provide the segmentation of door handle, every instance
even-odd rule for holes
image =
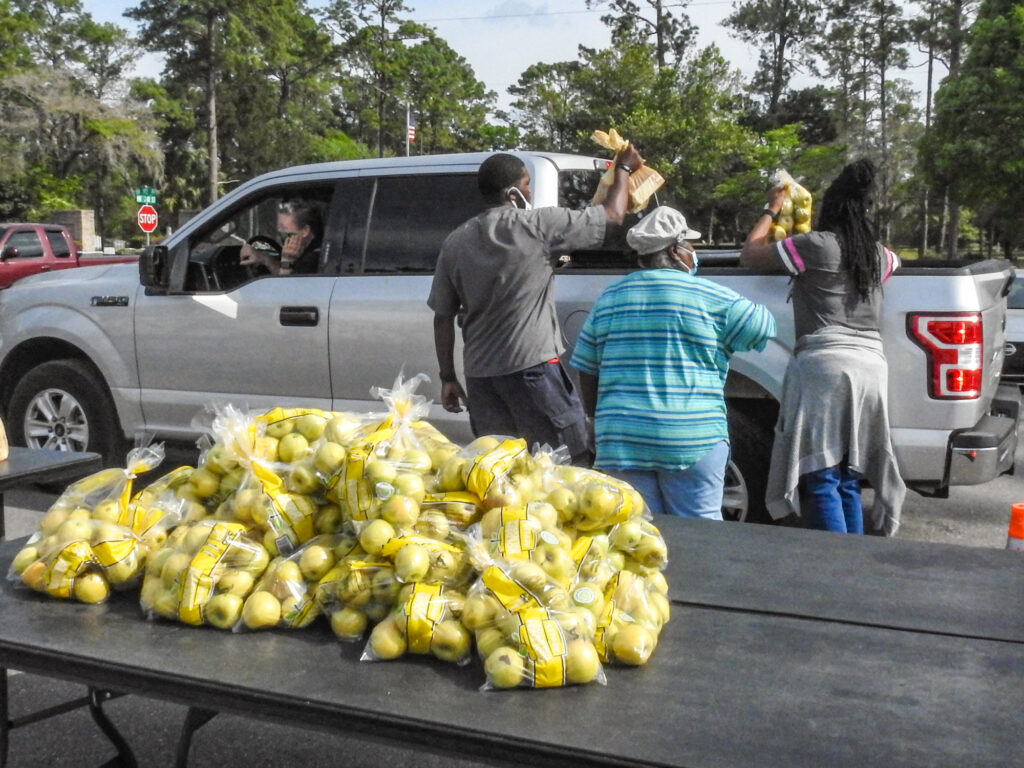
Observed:
[[[318,325],[319,319],[319,309],[316,307],[308,307],[294,306],[292,307],[281,307],[279,315],[280,325],[285,326],[314,327]]]

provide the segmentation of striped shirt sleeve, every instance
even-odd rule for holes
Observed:
[[[777,331],[774,317],[765,306],[752,302],[740,296],[729,309],[726,322],[726,332],[722,341],[730,351],[763,350],[767,341],[775,336]]]
[[[790,275],[795,276],[800,274],[805,271],[806,267],[795,246],[791,237],[787,237],[775,243],[776,250],[783,266]]]
[[[895,270],[896,271],[901,265],[901,261],[897,255],[894,252],[887,248],[883,247],[883,253],[885,260],[883,267],[882,283],[886,282]]]

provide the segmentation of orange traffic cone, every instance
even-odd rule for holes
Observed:
[[[1006,548],[1011,550],[1024,551],[1024,501],[1012,504]]]

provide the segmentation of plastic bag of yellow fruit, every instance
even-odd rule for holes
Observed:
[[[523,687],[556,687],[606,681],[593,639],[597,620],[590,608],[574,605],[567,590],[548,578],[538,564],[527,561],[512,563],[497,561],[487,568],[470,590],[463,607],[462,622],[474,635],[478,653],[484,664],[486,680],[481,690]]]
[[[657,645],[661,629],[670,620],[670,604],[665,591],[664,581],[624,570],[617,573],[605,587],[603,606],[595,634],[595,645],[602,661],[606,663],[613,662],[633,666],[646,665]]]
[[[13,558],[8,578],[59,599],[73,599],[86,603],[98,603],[107,600],[112,589],[126,589],[136,585],[141,575],[142,556],[139,541],[130,528],[113,522],[92,518],[84,514],[84,508],[78,508],[65,517],[54,527],[55,518],[48,514],[40,528]]]
[[[415,394],[416,387],[429,379],[423,373],[405,381],[400,374],[391,390],[375,388],[370,392],[383,400],[388,407],[388,415],[347,452],[343,471],[331,481],[326,494],[327,499],[345,507],[350,518],[358,524],[380,517],[385,504],[394,507],[405,505],[411,509],[403,518],[411,526],[426,495],[426,486],[437,466],[456,450],[443,435],[423,419],[430,407],[425,397]]]
[[[813,203],[811,193],[798,182],[786,171],[782,169],[777,169],[772,176],[770,184],[774,187],[783,186],[784,194],[778,219],[767,238],[769,242],[783,239],[794,234],[810,233],[812,224],[812,209]]]
[[[55,528],[65,519],[73,513],[78,517],[131,526],[130,502],[134,480],[138,476],[155,468],[163,461],[165,453],[162,443],[149,446],[137,447],[128,452],[125,466],[105,469],[69,484],[51,507],[41,523],[40,529]]]
[[[195,626],[207,624],[221,629],[232,630],[239,620],[245,600],[269,564],[270,558],[264,547],[247,537],[245,527],[237,523],[209,519],[191,523],[183,523],[170,532],[164,545],[150,555],[147,561],[140,596],[141,607],[148,618],[164,617]]]
[[[380,621],[392,611],[398,600],[403,584],[397,580],[393,564],[380,558],[368,555],[356,541],[356,546],[345,555],[336,560],[336,564],[319,582],[316,591],[316,599],[329,619],[332,631],[339,640],[351,642],[361,640],[367,629]]]
[[[468,664],[472,658],[472,636],[460,620],[465,598],[462,592],[435,582],[418,582],[401,589],[397,607],[372,629],[361,659],[367,661],[383,661],[396,659],[406,655],[431,655],[441,660],[459,665]]]
[[[650,516],[642,497],[630,484],[596,470],[566,465],[552,464],[544,468],[536,482],[539,496],[555,508],[561,527],[576,532],[589,532],[602,531],[633,517]]]
[[[552,505],[544,501],[531,501],[524,505],[511,505],[493,508],[487,511],[474,531],[478,533],[479,543],[483,551],[476,553],[476,561],[503,560],[512,563],[527,561],[538,564],[547,576],[566,589],[571,582],[577,568],[572,555],[573,538],[559,526],[557,513]]]
[[[135,493],[129,504],[127,523],[140,538],[147,552],[154,550],[163,544],[170,530],[180,523],[205,519],[208,515],[207,508],[196,499],[189,481],[195,468],[181,465]]]
[[[349,451],[370,433],[380,417],[304,408],[282,408],[278,407],[258,416],[255,421],[260,449],[253,453],[254,458],[273,464],[290,492],[321,496],[335,482],[342,471]]]
[[[644,165],[632,171],[629,177],[628,210],[634,213],[642,211],[646,208],[651,197],[664,183],[664,178],[654,168]],[[628,147],[630,142],[621,136],[613,127],[607,132],[596,130],[590,136],[599,145],[617,153]],[[611,164],[600,180],[592,201],[594,205],[600,204],[605,198],[614,181],[615,173],[615,166]]]
[[[280,556],[273,559],[251,593],[245,598],[239,618],[234,628],[237,632],[277,627],[288,628],[302,628],[312,623],[322,613],[322,603],[317,600],[317,586],[339,560],[348,555],[358,544],[353,536],[341,533],[316,536],[287,557]]]

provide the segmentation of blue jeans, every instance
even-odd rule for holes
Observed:
[[[724,492],[724,476],[730,453],[728,442],[721,441],[696,463],[685,469],[676,471],[607,469],[603,471],[632,485],[643,497],[648,509],[654,514],[670,514],[684,517],[723,520],[721,508]]]
[[[863,517],[860,487],[860,474],[850,469],[845,463],[801,475],[799,485],[800,509],[804,527],[820,530],[857,534],[863,534]]]

